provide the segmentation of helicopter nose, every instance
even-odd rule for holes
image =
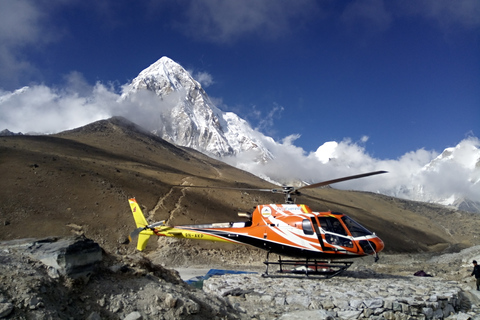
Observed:
[[[364,254],[369,255],[371,255],[376,254],[384,249],[384,244],[382,240],[376,236],[373,237],[368,239],[362,240],[359,241],[359,244],[362,249]]]
[[[376,251],[377,253],[382,251],[383,250],[385,246],[383,241],[378,237],[377,236],[374,240],[376,247]]]

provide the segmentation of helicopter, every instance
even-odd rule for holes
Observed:
[[[287,186],[277,189],[229,188],[192,186],[198,188],[207,188],[262,191],[285,194],[285,204],[269,204],[257,205],[252,213],[239,213],[238,215],[248,221],[216,223],[196,225],[166,226],[164,221],[149,224],[135,198],[129,198],[129,202],[137,228],[129,236],[130,241],[138,237],[137,249],[141,251],[145,249],[149,238],[153,235],[189,239],[215,241],[249,245],[267,251],[267,257],[264,262],[266,270],[263,276],[272,276],[269,272],[269,265],[276,265],[279,269],[276,275],[316,277],[329,278],[337,275],[348,269],[353,262],[345,260],[373,255],[376,262],[379,258],[378,253],[384,249],[384,243],[379,237],[345,214],[330,211],[324,212],[314,212],[306,204],[295,204],[292,197],[301,195],[300,190],[325,186],[335,183],[386,173],[388,171],[375,171],[316,183],[299,187]],[[269,261],[270,253],[278,254],[278,261]],[[283,255],[294,259],[282,259]]]

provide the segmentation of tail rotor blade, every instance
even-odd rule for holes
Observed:
[[[158,226],[164,226],[165,224],[165,220],[164,220],[157,222],[145,227],[146,228],[150,229],[154,228]]]
[[[140,227],[131,232],[128,238],[129,238],[130,242],[134,241],[133,240],[133,239],[137,239],[139,234],[143,231],[148,229],[152,230],[156,227],[165,225],[165,220],[164,220],[148,225],[144,227]]]
[[[130,233],[129,237],[128,237],[131,243],[134,239],[137,239],[139,234],[141,234],[139,233],[147,228],[145,227],[143,228],[141,227],[134,230],[134,231]]]

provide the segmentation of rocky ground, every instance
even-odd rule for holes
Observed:
[[[316,280],[294,279],[279,275],[267,278],[257,275],[234,275],[210,278],[204,282],[204,291],[224,298],[237,310],[259,319],[305,319],[309,317],[317,319],[480,319],[480,293],[474,289],[474,279],[470,276],[472,260],[480,255],[480,247],[473,247],[454,254],[434,255],[386,255],[378,263],[373,263],[372,258],[366,258],[354,263],[350,269],[339,276],[329,279]],[[423,271],[424,276],[413,276],[419,271]]]
[[[181,280],[178,272],[155,265],[141,254],[126,256],[117,256],[103,253],[99,259],[90,259],[91,255],[96,253],[91,250],[85,255],[83,249],[79,251],[70,249],[87,240],[80,238],[60,249],[56,245],[57,239],[50,239],[39,241],[31,239],[1,243],[0,260],[2,267],[0,271],[0,318],[11,319],[143,319],[236,319],[236,312],[224,300],[195,289]]]
[[[0,318],[5,319],[233,319],[303,319],[310,317],[317,319],[479,319],[480,305],[479,295],[473,287],[474,279],[470,276],[472,259],[480,259],[480,246],[469,248],[457,253],[435,254],[383,255],[376,264],[371,257],[357,260],[343,275],[330,279],[321,280],[262,277],[264,269],[259,262],[240,263],[245,256],[222,263],[225,268],[258,272],[258,274],[248,274],[217,276],[204,281],[203,290],[197,289],[183,282],[178,272],[153,262],[154,252],[147,255],[141,253],[121,255],[108,254],[94,242],[83,237],[65,238],[49,238],[41,240],[27,239],[0,243]],[[198,264],[185,264],[190,270],[207,269],[213,265],[201,264],[200,256],[220,256],[221,252],[211,249],[205,249],[196,256]],[[416,277],[412,274],[421,270],[433,277]],[[215,267],[222,267],[221,262]]]

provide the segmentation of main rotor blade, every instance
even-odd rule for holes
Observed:
[[[217,186],[219,187],[213,186],[204,186],[184,185],[172,185],[172,187],[192,188],[212,189],[221,189],[232,190],[251,191],[255,191],[272,192],[273,189],[250,188],[232,187],[223,187]]]
[[[387,173],[387,171],[374,171],[376,172],[371,172],[357,175],[349,176],[341,178],[325,181],[322,182],[309,185],[300,187],[294,190],[296,191],[302,189],[316,188],[332,184],[349,180],[357,179],[374,175],[380,174]]]
[[[183,185],[172,185],[172,187],[192,188],[215,189],[239,190],[246,191],[256,191],[277,193],[281,193],[286,195],[286,201],[290,201],[290,195],[297,194],[297,191],[303,189],[316,188],[332,184],[349,180],[357,179],[374,175],[380,174],[387,173],[387,171],[377,171],[356,175],[335,179],[296,188],[288,186],[283,186],[282,189],[250,188],[227,187],[207,186]]]

